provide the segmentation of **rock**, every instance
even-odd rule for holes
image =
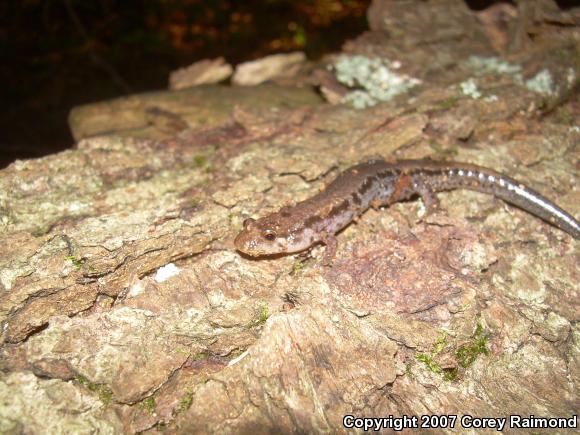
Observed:
[[[295,74],[305,62],[306,58],[305,54],[301,52],[292,52],[294,53],[272,55],[253,61],[245,62],[237,65],[232,80],[232,84],[240,86],[251,86],[266,82],[275,78],[291,76]]]
[[[169,79],[169,89],[175,90],[187,88],[204,84],[213,84],[221,82],[229,78],[233,72],[233,68],[230,64],[226,63],[224,58],[220,57],[212,60],[206,59],[194,63],[187,67],[181,68],[171,73]]]

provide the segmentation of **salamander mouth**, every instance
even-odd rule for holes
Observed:
[[[234,244],[237,250],[248,255],[255,256],[261,255],[257,251],[252,245],[256,243],[250,239],[248,233],[243,231],[238,234],[234,241]]]
[[[246,231],[242,231],[234,240],[234,244],[237,250],[247,255],[254,257],[259,257],[272,254],[262,247],[260,247],[258,243],[252,235]]]
[[[254,257],[261,257],[269,254],[265,251],[260,249],[250,249],[245,246],[241,247],[236,246],[237,250],[242,253],[249,256]]]
[[[274,257],[286,254],[283,252],[274,251],[276,252],[270,252],[266,250],[257,248],[252,249],[245,246],[237,246],[236,244],[236,249],[243,254],[250,257]]]

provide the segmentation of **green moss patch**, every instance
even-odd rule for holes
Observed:
[[[264,302],[263,301],[260,305],[259,312],[257,318],[251,321],[248,326],[250,327],[254,327],[261,326],[266,322],[270,315],[269,313],[269,309],[268,305]]]
[[[473,364],[479,355],[488,355],[489,351],[487,347],[488,336],[485,332],[481,323],[478,323],[470,343],[460,346],[455,352],[455,356],[459,365],[463,368],[467,368]]]
[[[113,394],[110,388],[103,384],[99,384],[91,382],[83,376],[79,376],[75,377],[77,382],[82,385],[90,391],[97,394],[99,398],[104,405],[107,405],[111,403],[113,399]]]
[[[140,402],[140,406],[151,414],[154,414],[155,410],[155,399],[152,395]]]
[[[466,369],[472,365],[480,355],[489,355],[488,344],[488,335],[485,331],[481,323],[478,322],[471,338],[468,343],[460,345],[453,350],[455,346],[449,342],[447,334],[442,333],[435,342],[430,353],[416,353],[415,358],[426,366],[427,369],[434,373],[439,374],[445,379],[449,381],[453,381],[457,379],[460,373],[460,369]],[[440,353],[452,354],[457,362],[458,367],[452,368],[443,368],[438,361]]]
[[[191,407],[193,400],[193,392],[188,390],[180,400],[178,410],[179,413],[183,412],[187,410]]]
[[[73,256],[75,255],[69,255],[71,256],[66,256],[64,257],[65,261],[71,261],[75,268],[80,269],[83,264],[84,264],[85,260],[79,257]]]

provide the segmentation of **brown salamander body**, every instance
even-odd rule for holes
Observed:
[[[299,252],[321,242],[327,245],[327,258],[331,258],[336,248],[335,234],[370,207],[384,206],[419,194],[429,210],[438,204],[435,192],[458,189],[467,189],[491,194],[540,218],[570,234],[576,239],[580,239],[580,223],[571,215],[538,193],[513,179],[487,168],[469,164],[453,162],[440,162],[429,160],[408,160],[390,163],[380,158],[356,165],[344,171],[322,191],[312,197],[293,206],[287,206],[259,220],[247,219],[242,230],[235,240],[236,249],[244,253],[254,256]]]

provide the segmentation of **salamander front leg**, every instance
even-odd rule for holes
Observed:
[[[322,243],[326,246],[326,249],[323,257],[322,264],[325,266],[330,266],[336,254],[338,246],[338,241],[334,234],[323,233],[321,239]]]

